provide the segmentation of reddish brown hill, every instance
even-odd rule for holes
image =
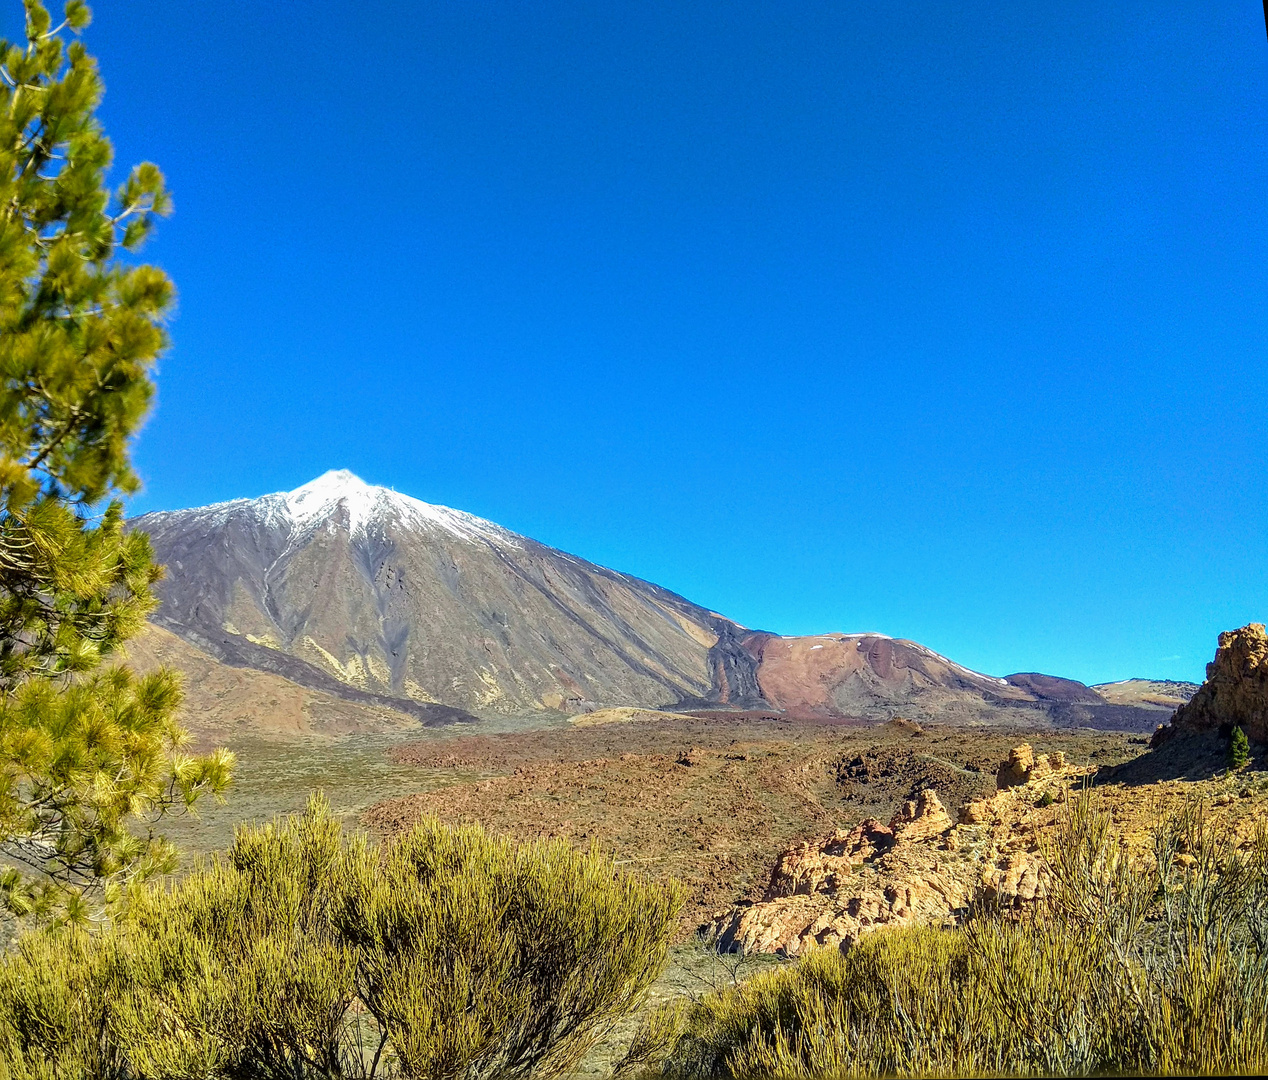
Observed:
[[[933,700],[962,694],[996,703],[1030,703],[1037,698],[1003,679],[975,673],[919,644],[876,634],[834,634],[788,638],[754,632],[743,639],[741,645],[757,664],[757,681],[764,700],[780,709],[829,715],[856,715],[881,703],[901,705],[925,696]]]

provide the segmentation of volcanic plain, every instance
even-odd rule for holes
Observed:
[[[951,808],[996,790],[996,769],[1012,747],[1027,739],[1093,770],[1125,761],[1142,751],[1144,740],[1128,733],[927,726],[899,720],[881,724],[790,720],[743,716],[679,716],[620,723],[563,726],[498,735],[466,734],[396,745],[386,752],[399,767],[413,766],[428,790],[384,800],[360,818],[371,833],[394,836],[428,814],[452,822],[475,822],[522,839],[560,837],[582,846],[596,843],[620,864],[683,884],[686,899],[680,928],[683,939],[728,905],[760,899],[781,854],[795,841],[853,827],[868,817],[888,820],[907,800],[932,787]],[[451,784],[440,781],[446,769],[453,775]]]

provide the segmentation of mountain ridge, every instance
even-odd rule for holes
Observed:
[[[157,589],[161,604],[153,621],[225,663],[268,671],[325,693],[408,712],[432,723],[447,709],[462,712],[584,711],[598,707],[767,709],[823,716],[885,716],[897,708],[928,714],[949,708],[960,714],[1108,707],[1104,698],[1081,683],[1033,673],[1000,678],[973,671],[915,642],[874,634],[835,634],[789,637],[747,628],[654,583],[580,559],[465,512],[427,503],[336,469],[292,491],[140,516],[129,525],[147,532],[168,573]]]

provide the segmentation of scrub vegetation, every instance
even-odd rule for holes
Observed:
[[[1085,795],[1074,802],[1045,853],[1053,877],[1049,896],[1023,913],[982,908],[957,929],[914,927],[874,933],[849,951],[819,950],[787,968],[767,972],[701,1000],[668,1002],[645,1022],[622,1066],[623,1071],[677,1080],[711,1077],[768,1077],[1257,1073],[1268,1063],[1268,832],[1262,826],[1247,850],[1236,850],[1194,804],[1156,830],[1152,854],[1146,861],[1128,856],[1106,815]]]
[[[636,1006],[663,969],[680,902],[675,890],[617,871],[608,858],[561,843],[517,844],[474,827],[448,828],[429,820],[384,850],[344,833],[322,800],[314,798],[304,816],[240,830],[232,850],[172,884],[137,886],[126,909],[108,928],[92,932],[71,926],[28,934],[0,971],[0,1074],[16,1078],[429,1077],[550,1076],[568,1072],[612,1024]]]

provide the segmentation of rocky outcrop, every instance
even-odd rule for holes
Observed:
[[[1010,751],[1009,759],[1002,763],[997,773],[997,787],[1001,789],[1027,784],[1064,769],[1066,764],[1064,754],[1059,752],[1036,758],[1030,744],[1023,744]]]
[[[897,841],[916,843],[929,840],[946,832],[953,826],[951,820],[935,790],[929,789],[919,793],[915,800],[907,801],[891,821],[890,827]]]
[[[894,846],[894,831],[875,819],[867,819],[850,832],[839,831],[821,840],[802,842],[784,853],[775,866],[767,892],[768,899],[836,893],[847,887],[851,871]]]
[[[1153,746],[1161,745],[1177,735],[1216,732],[1225,734],[1238,725],[1252,741],[1268,742],[1268,635],[1263,624],[1253,623],[1238,629],[1220,633],[1215,659],[1207,665],[1206,680],[1188,702],[1177,710],[1169,725],[1159,729],[1153,739]]]
[[[972,801],[961,810],[959,824],[954,823],[935,791],[927,789],[903,805],[887,826],[872,818],[854,828],[793,846],[777,862],[763,900],[718,913],[705,929],[723,948],[794,955],[819,947],[848,947],[865,934],[882,926],[907,924],[942,925],[956,922],[976,897],[1010,908],[1027,904],[1046,894],[1047,874],[1039,849],[1037,825],[1051,822],[1081,770],[1069,767],[1061,754],[1036,756],[1030,746],[1019,746],[1001,767],[1002,786],[992,797]]]
[[[803,851],[786,853],[780,862],[779,885],[798,889],[790,895],[771,896],[759,903],[737,907],[716,917],[706,930],[722,949],[797,955],[817,947],[848,947],[864,934],[882,926],[914,922],[942,924],[967,905],[972,895],[951,865],[951,855],[930,845],[881,845],[857,864],[847,856],[829,854],[833,841],[808,844]]]

